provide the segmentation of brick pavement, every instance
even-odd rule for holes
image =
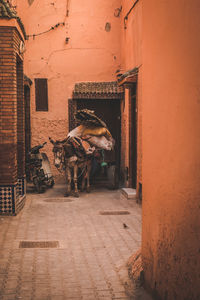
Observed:
[[[125,200],[119,191],[99,190],[93,190],[91,194],[82,193],[80,198],[63,198],[64,190],[63,185],[58,185],[43,194],[28,193],[25,207],[17,217],[0,217],[0,300],[7,300],[21,299],[28,300],[55,300],[71,300],[75,299],[90,300],[105,300],[130,299],[126,294],[124,284],[127,274],[124,266],[130,255],[140,247],[141,241],[141,207],[132,200]],[[59,248],[19,248],[20,241],[58,241]],[[100,215],[101,211],[125,211],[131,212],[126,215]],[[135,290],[135,295],[131,299],[137,299],[146,300],[150,299],[142,290],[138,294]],[[123,223],[127,224],[129,228],[124,228]]]

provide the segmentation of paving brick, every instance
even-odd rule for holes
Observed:
[[[81,197],[70,202],[49,203],[43,200],[50,198],[55,198],[58,192],[64,192],[65,186],[55,186],[53,190],[48,190],[45,194],[37,195],[28,193],[27,202],[19,216],[0,219],[0,226],[2,234],[0,240],[0,299],[7,299],[56,300],[63,299],[94,300],[129,299],[125,292],[123,277],[119,271],[125,264],[132,253],[140,247],[141,223],[141,209],[138,204],[120,198],[120,191],[111,191],[104,190],[94,191],[90,194],[81,194]],[[19,240],[30,241],[46,240],[59,242],[60,248],[49,248],[45,249],[29,248],[19,248]],[[131,215],[117,216],[105,216],[99,215],[99,211],[106,210],[124,210],[125,206]],[[123,222],[129,225],[128,229],[123,228]]]

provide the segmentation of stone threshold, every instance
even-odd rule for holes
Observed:
[[[122,188],[121,191],[122,194],[126,199],[131,200],[136,200],[136,189],[130,188]]]

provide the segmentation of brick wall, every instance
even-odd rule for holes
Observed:
[[[17,159],[16,155],[17,141],[16,135],[17,121],[17,107],[16,84],[16,61],[15,54],[13,46],[13,28],[9,27],[0,27],[0,108],[1,106],[0,113],[0,166],[1,164],[0,173],[0,184],[15,184],[17,181]]]
[[[24,201],[22,196],[25,194],[25,171],[24,136],[24,107],[23,84],[23,57],[19,54],[20,43],[22,39],[16,27],[6,26],[0,26],[0,167],[0,214],[15,214],[23,207]]]
[[[13,32],[13,46],[15,51],[16,65],[16,73],[15,71],[16,77],[16,82],[17,104],[17,163],[17,174],[18,180],[24,178],[25,174],[25,115],[24,94],[24,85],[23,64],[23,59],[20,55],[19,51],[21,39],[19,34],[16,28]]]

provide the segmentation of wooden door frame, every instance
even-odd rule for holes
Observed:
[[[76,99],[73,98],[69,99],[68,100],[68,125],[69,131],[76,127],[77,125],[74,115],[76,113],[77,109],[77,105],[78,101],[87,100],[88,100],[88,98],[80,98]],[[116,159],[116,167],[118,176],[117,176],[115,185],[118,186],[120,185],[120,177],[121,159],[121,121],[119,130],[120,131],[118,144],[119,142],[119,148],[117,152]],[[121,97],[117,98],[115,96],[112,100],[112,101],[117,101],[119,102],[119,106],[120,120],[121,120],[121,108],[120,110],[121,102]],[[98,101],[105,100],[107,99],[105,97],[99,98]],[[97,99],[94,98],[89,100],[93,101],[97,100]],[[108,100],[110,100],[112,99],[110,97]]]
[[[133,84],[129,84],[129,179],[130,179],[129,183],[131,187],[132,188],[136,189],[137,185],[137,154],[138,136],[137,132],[138,126],[138,115],[137,94],[137,83],[131,83]]]

